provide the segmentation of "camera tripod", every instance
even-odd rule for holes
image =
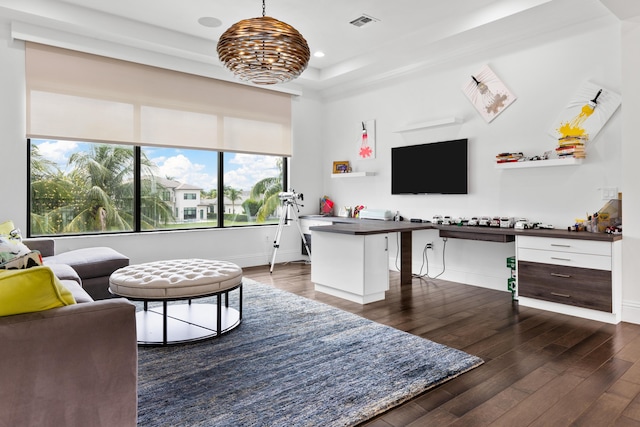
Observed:
[[[275,237],[274,244],[274,249],[270,269],[270,273],[273,272],[277,251],[279,247],[280,240],[283,228],[289,220],[288,215],[290,210],[292,213],[292,219],[296,224],[298,230],[308,254],[311,256],[311,252],[301,228],[299,222],[297,213],[299,212],[299,206],[296,200],[298,198],[302,199],[302,194],[297,195],[296,193],[292,192],[280,193],[279,196],[283,203],[283,207]]]

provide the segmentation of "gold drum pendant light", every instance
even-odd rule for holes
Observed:
[[[241,80],[263,85],[282,83],[295,79],[304,71],[310,58],[310,51],[307,43],[303,36],[293,27],[283,22],[265,15],[265,0],[263,6],[262,17],[248,19],[240,21],[233,25],[222,34],[217,45],[217,51],[219,58],[224,65]]]

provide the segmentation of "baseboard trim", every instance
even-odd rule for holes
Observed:
[[[640,324],[640,301],[623,300],[622,305],[622,321],[636,324]]]

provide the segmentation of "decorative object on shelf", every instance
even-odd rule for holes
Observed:
[[[340,208],[338,213],[338,217],[344,217],[348,218],[351,217],[352,212],[352,208],[349,206],[345,206]]]
[[[217,45],[217,52],[220,60],[224,65],[228,69],[240,79],[260,85],[283,83],[297,78],[307,67],[310,57],[310,51],[307,43],[303,36],[294,28],[290,25],[271,17],[265,16],[265,0],[262,0],[262,17],[253,18],[240,21],[233,25],[222,34]]]
[[[579,138],[584,141],[589,140],[593,140],[602,128],[619,107],[621,103],[621,95],[590,82],[585,82],[579,89],[559,116],[550,132],[553,137],[559,139],[568,137]]]
[[[375,148],[375,120],[369,120],[361,122],[361,128],[359,140],[358,151],[358,155],[360,159],[374,159],[376,155]]]
[[[480,114],[488,123],[494,119],[505,109],[514,102],[517,98],[504,84],[488,66],[484,65],[476,74],[472,75],[469,81],[463,86],[462,90]]]
[[[496,162],[500,164],[501,163],[505,163],[516,162],[520,161],[524,159],[524,156],[522,152],[504,152],[497,155],[496,156]]]
[[[333,215],[333,211],[334,203],[329,197],[325,195],[320,200],[320,214],[324,216],[331,216]]]
[[[367,207],[363,205],[355,205],[357,206],[353,207],[352,216],[354,218],[359,218],[360,211],[364,210]]]
[[[544,160],[548,160],[554,152],[551,150],[543,153],[542,155],[526,156],[521,152],[504,152],[496,155],[496,163],[499,164],[507,163],[524,162],[531,162]]]
[[[564,136],[558,139],[558,147],[554,150],[559,158],[571,157],[576,158],[583,159],[586,157],[584,148],[587,138],[585,137]]]
[[[334,161],[333,164],[333,172],[334,174],[343,173],[347,173],[351,172],[351,169],[349,161]]]

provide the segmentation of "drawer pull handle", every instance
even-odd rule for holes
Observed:
[[[572,247],[570,245],[558,244],[552,244],[549,246],[558,247],[568,248]]]
[[[564,261],[570,262],[571,260],[571,259],[555,257],[550,257],[550,259]]]
[[[571,298],[571,295],[558,293],[554,292],[551,292],[551,295],[559,297],[567,298]]]
[[[563,278],[571,278],[571,275],[555,273],[550,273],[551,276]]]

